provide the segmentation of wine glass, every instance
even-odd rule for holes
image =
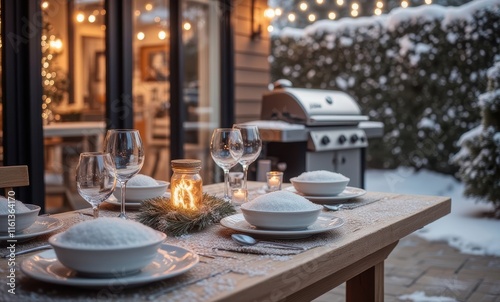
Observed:
[[[78,192],[86,201],[92,205],[93,211],[93,217],[96,218],[99,216],[99,212],[98,208],[100,203],[108,198],[113,193],[116,184],[115,169],[112,159],[109,153],[95,152],[85,152],[80,154],[79,161],[76,170],[76,180]]]
[[[119,217],[124,219],[128,219],[125,213],[126,187],[127,182],[141,170],[144,162],[144,150],[140,134],[138,130],[130,129],[113,129],[107,131],[107,133],[104,144],[105,151],[110,153],[115,165],[116,173],[116,177],[121,187],[121,209]]]
[[[224,200],[230,203],[231,199],[228,192],[229,183],[228,178],[230,168],[236,165],[243,153],[243,143],[240,129],[220,128],[214,130],[211,138],[210,147],[211,156],[217,165],[223,169],[224,173]]]
[[[246,193],[247,191],[247,179],[248,169],[249,165],[255,161],[261,153],[262,147],[262,141],[260,138],[258,127],[254,125],[238,124],[233,125],[233,129],[239,129],[241,133],[243,142],[243,154],[239,160],[240,165],[242,166],[244,175],[243,180],[242,187]],[[247,201],[247,198],[244,199]]]

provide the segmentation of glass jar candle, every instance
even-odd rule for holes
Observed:
[[[201,161],[193,159],[179,159],[170,161],[173,172],[170,182],[171,201],[176,208],[195,211],[201,207],[202,203],[202,187],[203,185],[201,176],[199,174],[201,167]]]

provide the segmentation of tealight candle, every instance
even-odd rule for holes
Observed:
[[[243,203],[246,201],[247,193],[245,189],[238,189],[233,191],[233,195],[232,198],[233,202],[238,203]]]
[[[275,171],[269,171],[271,172],[267,172],[267,182],[268,190],[270,191],[274,191],[281,190],[282,179],[283,177],[283,172]]]

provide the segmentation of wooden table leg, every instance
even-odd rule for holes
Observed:
[[[346,301],[379,302],[384,300],[384,260],[358,275],[354,277],[346,282]]]

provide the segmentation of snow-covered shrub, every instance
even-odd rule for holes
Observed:
[[[496,64],[488,70],[488,92],[479,96],[479,103],[481,107],[482,119],[482,124],[462,135],[459,141],[461,147],[460,151],[451,160],[460,166],[458,175],[465,185],[465,196],[474,197],[494,204],[496,211],[496,216],[500,218],[500,57]]]
[[[385,135],[379,140],[371,140],[368,152],[368,164],[373,167],[388,168],[405,165],[451,174],[457,172],[457,167],[449,164],[449,159],[458,149],[456,143],[460,134],[480,124],[480,113],[477,96],[486,89],[486,70],[492,65],[495,54],[500,53],[500,0],[477,0],[458,7],[445,7],[433,5],[394,10],[388,15],[354,19],[344,18],[337,21],[321,20],[302,30],[286,28],[272,38],[271,71],[273,80],[284,78],[289,79],[295,87],[302,87],[345,91],[357,100],[363,111],[371,120],[382,121],[385,126]]]

